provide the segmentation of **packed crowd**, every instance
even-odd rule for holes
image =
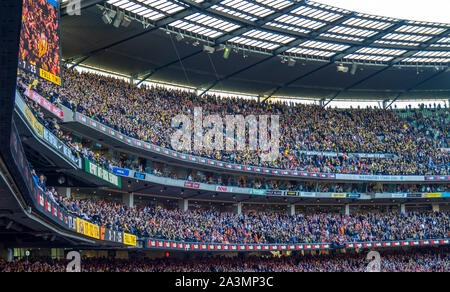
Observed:
[[[213,95],[201,97],[192,92],[179,90],[170,90],[162,87],[140,88],[121,80],[90,73],[79,73],[73,70],[63,70],[65,87],[59,88],[46,81],[38,82],[37,91],[52,101],[60,100],[62,104],[132,137],[165,147],[171,148],[170,138],[175,130],[171,126],[172,118],[179,114],[193,116],[193,107],[202,107],[203,115],[216,114],[223,117],[230,114],[255,115],[263,114],[280,116],[280,143],[281,155],[277,160],[269,162],[261,161],[258,151],[186,151],[193,154],[214,159],[247,165],[254,165],[314,172],[399,175],[420,174],[448,174],[450,169],[449,153],[442,150],[440,140],[433,139],[422,129],[418,129],[399,117],[394,111],[377,109],[325,109],[319,106],[311,105],[276,103],[259,104],[255,101],[233,98],[223,98]],[[360,158],[350,153],[377,153],[391,154],[394,158]],[[344,153],[338,156],[316,155],[306,155],[303,151],[316,151]],[[440,137],[448,142],[449,137],[447,130]]]
[[[448,110],[440,108],[436,108],[432,110],[431,107],[428,111],[423,109],[419,111],[408,111],[405,119],[411,124],[415,125],[415,127],[421,130],[427,138],[436,140],[438,144],[437,143],[437,147],[444,148],[450,148],[450,113]]]
[[[103,201],[83,200],[70,199],[63,202],[66,208],[72,213],[94,223],[112,230],[118,230],[149,238],[191,242],[232,243],[329,243],[341,245],[346,242],[361,242],[417,239],[446,238],[450,237],[450,215],[445,212],[421,213],[413,212],[406,214],[391,213],[387,214],[379,214],[349,215],[320,213],[314,214],[298,214],[294,216],[273,213],[249,212],[245,214],[225,213],[202,209],[184,211],[176,209],[172,210],[156,207],[148,207],[132,208],[120,204]]]
[[[33,114],[36,119],[48,130],[68,146],[71,150],[74,157],[79,157],[87,159],[103,167],[108,170],[112,171],[113,165],[117,165],[117,161],[114,162],[99,153],[94,152],[88,147],[84,145],[80,142],[74,142],[71,134],[63,130],[59,122],[56,118],[51,118],[48,116],[46,116],[42,110],[41,106],[31,99],[25,98],[24,100],[26,104]],[[23,82],[30,83],[30,79],[25,74],[21,76],[20,81]],[[25,88],[19,86],[18,90],[23,94],[25,92]],[[56,104],[59,104],[60,100],[56,100]]]
[[[85,272],[362,272],[367,271],[368,263],[366,259],[366,253],[354,254],[306,255],[295,255],[287,257],[261,256],[241,257],[226,257],[216,256],[185,259],[168,258],[148,259],[139,258],[135,259],[82,258],[80,271]],[[380,251],[381,257],[380,272],[450,272],[450,253],[448,248],[444,248],[416,249],[405,251],[398,250],[392,251]],[[27,259],[8,262],[0,260],[0,272],[66,272],[67,260],[54,260],[47,258]]]
[[[161,177],[169,177],[173,179],[178,179],[210,184],[248,188],[272,190],[305,191],[303,192],[342,192],[357,193],[366,192],[360,184],[324,183],[317,184],[310,182],[279,180],[245,176],[229,175],[186,169],[184,175],[174,171],[168,166],[164,164],[158,164],[158,166],[148,167],[144,167],[145,159],[136,158],[132,161],[127,154],[122,154],[116,159],[109,157],[108,158],[99,152],[95,152],[81,142],[74,142],[71,135],[63,130],[59,124],[57,118],[50,118],[46,117],[38,104],[29,99],[25,99],[25,101],[38,120],[51,132],[73,150],[73,155],[82,157],[89,160],[106,169],[112,171],[114,167],[131,169],[139,172]],[[419,192],[423,193],[432,192],[446,192],[450,191],[450,185],[431,184],[413,185],[398,184],[394,186],[380,185],[369,186],[367,191],[372,192],[395,192],[399,193],[412,192]]]

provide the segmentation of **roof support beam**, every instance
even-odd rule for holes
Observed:
[[[188,55],[176,60],[172,61],[161,66],[149,71],[137,84],[137,86],[138,86],[144,82],[149,78],[159,71],[169,67],[178,63],[181,61],[183,61],[199,54],[203,52],[203,50],[198,50],[200,51],[197,51]]]
[[[385,66],[384,68],[371,74],[368,76],[340,90],[335,94],[331,97],[331,99],[326,102],[323,106],[324,107],[325,107],[329,104],[335,99],[342,93],[358,85],[363,83],[379,74],[380,74],[386,71],[392,67],[388,66]]]
[[[121,44],[141,36],[161,28],[177,20],[182,19],[199,11],[197,8],[190,7],[175,14],[171,16],[166,17],[155,22],[153,27],[128,37],[105,46],[101,48],[96,49],[89,52],[85,55],[80,57],[72,58],[69,62],[82,59],[82,61],[77,62],[72,68],[87,60],[87,59],[100,52],[110,48]],[[213,0],[213,1],[201,3],[201,7],[208,7],[212,6],[221,1],[222,0]]]
[[[425,79],[418,83],[413,86],[405,91],[398,94],[390,103],[390,104],[385,107],[385,109],[387,109],[403,95],[410,92],[415,89],[429,81],[441,75],[449,70],[450,69],[446,68],[444,69],[439,71]]]
[[[409,51],[394,59],[384,68],[355,83],[350,85],[343,89],[338,91],[325,105],[326,106],[332,101],[336,98],[342,93],[349,90],[362,83],[382,73],[391,68],[402,61],[406,58],[412,56],[418,52],[425,49],[436,42],[438,40],[447,35],[450,31],[450,29],[445,30],[445,31],[429,40],[421,45],[420,46],[417,50]]]
[[[298,77],[286,83],[285,84],[274,89],[263,102],[264,102],[270,98],[282,89],[287,87],[294,83],[303,79],[313,74],[334,64],[337,60],[341,59],[347,55],[355,52],[362,48],[367,46],[371,44],[380,38],[404,25],[405,21],[402,21],[381,32],[380,32],[364,41],[361,45],[357,46],[353,46],[332,57],[328,63]]]
[[[261,27],[270,21],[282,15],[290,12],[304,5],[307,2],[304,0],[302,0],[290,6],[259,20],[255,22],[255,26],[251,26],[247,25],[233,31],[225,34],[215,40],[215,47],[219,46],[225,43],[229,40],[235,37],[243,34],[250,31],[256,27]],[[179,61],[178,59],[170,62],[157,68],[144,73],[145,75],[138,84],[138,85],[142,83],[149,78],[158,71],[162,70],[175,64],[200,54],[204,51],[200,50],[181,58]]]
[[[307,38],[300,38],[296,39],[281,47],[275,50],[272,55],[264,59],[230,74],[223,78],[218,79],[209,86],[200,96],[204,95],[206,93],[213,88],[219,83],[256,66],[260,64],[264,63],[284,53],[290,49],[297,46],[306,41],[312,38],[315,38],[325,31],[335,26],[340,24],[353,17],[355,15],[352,13],[332,22],[325,26],[317,30],[310,33]],[[264,103],[268,98],[267,98],[262,102]]]

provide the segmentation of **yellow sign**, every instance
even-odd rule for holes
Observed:
[[[40,77],[41,77],[47,80],[60,86],[61,86],[61,78],[41,68],[40,69]]]
[[[423,194],[423,197],[426,198],[438,198],[442,196],[442,194],[440,193],[427,193]]]
[[[136,246],[136,236],[131,234],[125,233],[123,233],[124,237],[124,244],[134,246]]]
[[[96,239],[100,239],[100,230],[99,226],[96,225],[81,219],[77,218],[77,232],[82,234]]]
[[[346,198],[347,196],[347,194],[345,193],[334,193],[330,196],[333,198]]]
[[[42,138],[43,136],[43,127],[37,120],[26,104],[25,107],[25,116],[29,123],[37,134]]]

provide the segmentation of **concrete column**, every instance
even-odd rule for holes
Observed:
[[[13,260],[13,250],[12,248],[8,248],[7,251],[8,252],[7,259],[8,262],[12,262]]]
[[[130,76],[129,80],[130,84],[132,84],[133,85],[135,80],[137,80],[137,75],[133,75],[131,76]]]
[[[401,209],[401,213],[404,214],[406,214],[406,205],[405,204],[401,204],[400,209]]]
[[[188,200],[186,199],[181,199],[183,200],[179,200],[179,209],[184,211],[185,213],[188,210],[189,206]]]
[[[349,216],[350,214],[350,206],[351,205],[347,204],[345,206],[345,215]]]
[[[242,214],[242,202],[240,202],[236,204],[236,214],[238,214],[238,215]]]
[[[71,196],[71,188],[57,188],[57,192],[62,196],[68,198],[72,197]]]
[[[289,205],[288,210],[290,216],[295,216],[296,212],[296,208],[294,204],[290,204],[292,205]]]
[[[440,212],[440,208],[439,204],[432,204],[432,208],[433,212]]]
[[[66,198],[70,198],[71,196],[71,188],[66,188],[65,190],[65,194]]]
[[[134,194],[132,193],[126,193],[128,194],[124,194],[122,195],[123,203],[123,204],[129,207],[134,207]]]

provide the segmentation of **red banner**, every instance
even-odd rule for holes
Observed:
[[[64,115],[61,109],[60,109],[55,106],[50,102],[43,97],[39,95],[39,94],[32,90],[26,89],[24,95],[31,99],[50,112],[62,120],[63,120],[64,116]]]

